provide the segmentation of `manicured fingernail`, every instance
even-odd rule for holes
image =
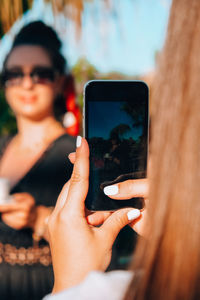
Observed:
[[[110,195],[108,196],[112,195],[116,195],[117,194],[119,190],[117,185],[114,185],[110,186],[106,186],[103,191],[104,191],[105,195]]]
[[[75,155],[75,152],[72,152],[68,154],[67,157],[69,158],[71,156]]]
[[[128,220],[133,221],[131,220],[137,219],[140,215],[141,214],[140,211],[141,210],[135,209],[131,210],[127,213]]]
[[[76,145],[77,148],[81,146],[82,138],[81,136],[77,136]]]

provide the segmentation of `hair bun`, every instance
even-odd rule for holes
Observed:
[[[34,21],[24,26],[21,30],[16,36],[13,43],[13,47],[26,44],[27,45],[40,45],[46,48],[49,48],[55,51],[59,51],[61,47],[61,42],[58,37],[55,31],[50,27],[45,24],[41,21]]]

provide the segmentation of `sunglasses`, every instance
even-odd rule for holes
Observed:
[[[22,82],[25,76],[30,76],[34,84],[45,84],[54,82],[56,77],[57,72],[52,68],[50,67],[37,66],[39,67],[34,67],[30,73],[24,73],[22,69],[20,68],[6,69],[2,72],[1,79],[1,83],[4,87],[21,85]]]

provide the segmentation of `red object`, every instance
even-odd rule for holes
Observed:
[[[66,106],[67,112],[71,112],[74,116],[73,122],[69,122],[70,125],[66,127],[66,130],[69,135],[76,136],[79,134],[80,130],[81,112],[79,107],[76,102],[76,97],[74,81],[73,77],[70,74],[70,76],[66,78],[65,92],[64,93],[66,101]],[[66,118],[68,117],[66,114]]]

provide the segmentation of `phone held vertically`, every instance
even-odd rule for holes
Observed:
[[[143,198],[138,198],[123,200],[114,200],[106,196],[103,191],[104,187],[113,184],[130,179],[146,178],[147,167],[149,114],[148,111],[148,86],[142,81],[131,81],[95,80],[89,82],[85,85],[84,96],[84,135],[89,143],[90,153],[90,173],[89,190],[86,201],[86,207],[92,211],[107,210],[112,211],[124,207],[133,207],[142,208],[143,204]]]

